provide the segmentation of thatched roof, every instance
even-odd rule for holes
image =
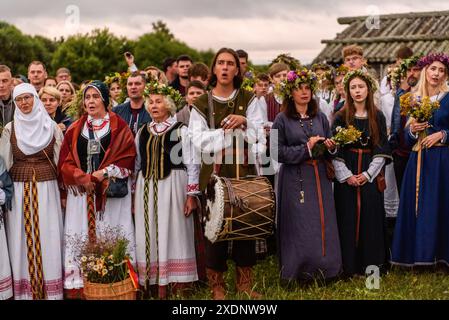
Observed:
[[[366,25],[367,16],[349,17],[343,17],[338,19],[339,24],[345,25],[349,25],[345,30],[338,34],[334,40],[321,40],[326,46],[313,62],[327,61],[329,63],[342,63],[341,51],[343,47],[352,44],[360,45],[364,50],[364,56],[368,59],[369,63],[378,63],[383,64],[395,62],[395,54],[398,48],[403,45],[409,46],[416,53],[422,52],[426,54],[431,51],[445,52],[449,52],[449,11],[441,11],[437,12],[429,12],[379,15],[380,23],[380,29],[368,29]]]

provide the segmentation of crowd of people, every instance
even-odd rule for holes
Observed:
[[[129,240],[128,252],[137,274],[142,297],[165,299],[178,294],[186,297],[197,288],[196,283],[207,284],[215,301],[225,299],[228,291],[225,274],[229,257],[235,262],[235,290],[257,300],[262,297],[254,281],[253,266],[269,255],[277,255],[281,282],[344,279],[364,275],[367,267],[376,266],[385,273],[394,265],[417,268],[427,266],[447,272],[449,264],[449,192],[446,181],[449,177],[449,97],[448,92],[449,56],[443,53],[415,54],[405,45],[396,52],[397,60],[380,80],[367,63],[361,47],[351,44],[342,50],[342,65],[332,66],[323,62],[306,67],[287,55],[281,55],[271,63],[266,73],[256,73],[248,66],[248,53],[223,47],[216,54],[210,67],[185,55],[164,60],[162,70],[152,65],[140,70],[130,52],[124,54],[129,71],[105,76],[105,80],[85,80],[80,85],[73,83],[69,68],[61,67],[52,78],[41,61],[30,62],[27,76],[13,77],[10,67],[0,64],[0,300],[83,298],[83,273],[69,239],[80,234],[93,241],[107,227],[119,227]],[[213,175],[229,178],[257,175],[266,177],[276,195],[274,235],[265,239],[251,239],[213,242],[204,235],[204,225],[208,218],[206,191]],[[426,98],[439,105],[428,120],[421,122],[401,111],[401,96],[410,92],[419,102]],[[339,144],[335,137],[343,128],[356,130],[358,139]],[[233,142],[237,132],[244,140],[243,151]],[[223,163],[225,155],[233,159]]]

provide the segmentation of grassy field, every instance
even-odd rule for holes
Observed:
[[[356,277],[346,280],[338,280],[326,285],[315,282],[308,285],[302,285],[295,284],[287,288],[279,283],[279,276],[278,265],[275,257],[272,256],[260,262],[255,268],[255,279],[256,290],[264,295],[264,299],[273,300],[345,300],[349,299],[356,300],[375,300],[384,299],[388,300],[417,299],[427,299],[449,300],[449,275],[442,272],[433,271],[421,272],[413,272],[395,268],[381,277],[380,284],[380,288],[371,290],[366,288],[366,277]],[[249,298],[245,295],[239,295],[235,293],[234,282],[234,267],[230,262],[229,270],[226,274],[226,283],[231,284],[229,288],[228,299],[244,300]],[[207,287],[201,287],[189,298],[199,300],[210,299],[209,291]]]

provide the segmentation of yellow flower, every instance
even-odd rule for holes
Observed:
[[[105,276],[108,272],[109,271],[105,268],[103,269],[102,270],[102,276]]]
[[[85,256],[84,256],[81,258],[81,262],[86,262],[87,261],[87,257]]]
[[[95,259],[95,257],[94,256],[90,256],[89,259],[89,261],[94,261]]]
[[[109,260],[113,260],[113,255],[111,254],[108,258]]]

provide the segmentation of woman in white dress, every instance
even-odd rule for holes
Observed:
[[[5,126],[0,142],[0,153],[14,183],[14,195],[11,208],[7,213],[7,219],[6,230],[13,276],[14,296],[16,300],[29,299],[62,299],[63,295],[62,281],[62,215],[56,169],[61,144],[63,137],[61,130],[48,115],[33,86],[29,84],[21,84],[14,88],[13,97],[16,108],[13,121]]]
[[[153,121],[140,129],[136,137],[137,154],[136,165],[137,180],[135,198],[136,242],[136,249],[139,277],[139,283],[148,289],[149,285],[155,285],[159,298],[164,299],[168,296],[167,287],[171,283],[172,294],[185,294],[190,283],[198,280],[194,236],[194,222],[192,213],[196,208],[196,197],[199,193],[199,165],[194,165],[193,151],[186,126],[174,119],[176,108],[170,94],[175,90],[167,86],[157,87],[149,85],[150,90],[146,105]]]
[[[10,210],[11,206],[13,191],[13,183],[5,167],[3,159],[0,158],[0,229],[0,300],[10,299],[13,295],[12,280],[10,262],[7,243],[4,222],[4,215],[7,209]]]
[[[131,183],[129,178],[134,168],[136,150],[132,133],[126,123],[114,113],[106,111],[109,104],[108,88],[104,83],[97,80],[92,82],[84,88],[83,95],[84,106],[87,113],[74,123],[67,131],[61,151],[59,166],[64,186],[67,191],[66,212],[64,230],[65,241],[64,264],[65,272],[64,287],[69,295],[79,294],[83,284],[82,276],[76,263],[73,242],[78,237],[87,236],[91,239],[95,239],[98,233],[105,228],[119,228],[129,240],[128,251],[134,261],[134,228],[131,211]],[[107,190],[110,184],[111,178],[123,179],[127,185],[126,194],[112,196]]]

